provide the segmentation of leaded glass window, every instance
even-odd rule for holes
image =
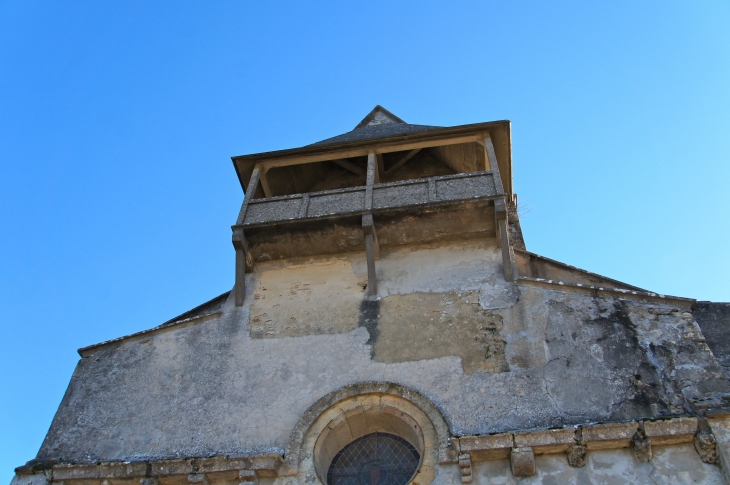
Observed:
[[[327,485],[406,485],[417,471],[420,459],[419,453],[411,444],[396,435],[377,432],[362,437],[352,442],[339,451],[333,459],[328,471]]]

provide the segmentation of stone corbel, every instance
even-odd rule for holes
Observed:
[[[520,448],[512,448],[510,455],[510,461],[512,473],[516,477],[527,477],[534,476],[536,472],[534,453],[533,449],[530,447],[524,447]]]
[[[700,419],[698,425],[698,430],[694,438],[694,447],[700,457],[704,463],[716,464],[720,461],[717,446],[717,441],[709,424],[707,419]]]
[[[471,483],[473,479],[472,474],[472,468],[471,457],[469,453],[463,453],[458,456],[458,461],[460,469],[461,483],[465,484],[467,483]]]
[[[646,435],[643,429],[638,429],[633,436],[631,446],[632,453],[636,461],[640,463],[647,463],[653,458],[652,445],[652,441]]]

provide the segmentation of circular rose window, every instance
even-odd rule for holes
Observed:
[[[418,470],[420,459],[418,451],[407,441],[393,434],[377,432],[359,438],[345,446],[336,454],[331,463],[327,475],[327,485],[406,485]]]

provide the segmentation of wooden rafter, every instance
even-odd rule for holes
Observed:
[[[385,173],[383,155],[382,153],[377,153],[376,156],[377,160],[378,174],[380,174]]]
[[[410,151],[405,155],[397,162],[384,173],[390,173],[396,170],[402,166],[417,154],[421,151],[421,148],[417,148]]]
[[[342,159],[331,160],[338,165],[356,174],[362,176],[366,176],[366,171],[360,167],[347,160]]]
[[[333,160],[334,159],[342,159],[368,155],[369,151],[378,154],[432,147],[437,146],[474,142],[478,139],[484,139],[484,134],[473,135],[434,139],[415,142],[398,143],[378,145],[367,148],[347,149],[330,152],[295,156],[271,160],[262,160],[259,164],[263,167],[268,169],[270,168]]]

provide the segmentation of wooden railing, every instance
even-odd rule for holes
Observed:
[[[477,199],[488,199],[504,197],[503,191],[499,190],[492,171],[475,172],[378,184],[372,185],[372,201],[369,205],[367,199],[370,194],[366,186],[276,197],[248,200],[242,219],[241,227],[255,227],[275,224],[344,217],[367,213],[378,213],[404,210],[431,205],[449,205]]]

